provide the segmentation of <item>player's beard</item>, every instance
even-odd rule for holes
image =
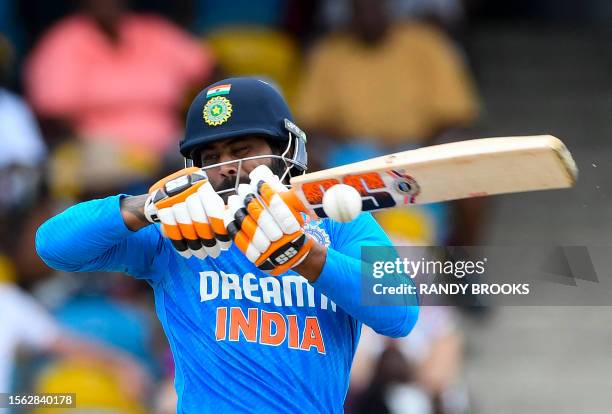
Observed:
[[[242,171],[238,171],[241,173],[239,182],[236,184],[236,176],[225,177],[215,188],[216,192],[227,191],[221,194],[220,195],[226,204],[229,196],[236,192],[225,190],[232,190],[236,188],[238,184],[250,184],[250,179],[247,174],[243,174]],[[286,167],[284,162],[281,159],[273,158],[268,160],[269,162],[265,164],[271,169],[273,173],[279,177],[281,177],[285,172]]]
[[[231,190],[235,189],[237,185],[236,180],[237,176],[232,176],[230,177],[225,177],[222,181],[215,189],[218,193],[222,191],[226,191],[226,192],[221,193],[220,195],[225,203],[227,204],[228,198],[231,195],[236,193],[233,191],[227,191],[231,189]],[[241,176],[238,184],[250,182],[248,176]]]

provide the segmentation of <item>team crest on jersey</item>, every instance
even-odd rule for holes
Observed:
[[[313,237],[316,242],[327,247],[331,244],[330,238],[327,232],[323,228],[318,225],[321,221],[309,221],[303,226],[303,230],[308,234]]]
[[[232,113],[232,105],[230,101],[226,98],[222,96],[215,96],[206,103],[203,110],[203,115],[205,122],[209,125],[214,126],[218,126],[226,122],[230,117]]]

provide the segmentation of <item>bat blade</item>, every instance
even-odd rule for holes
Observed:
[[[361,193],[364,212],[407,205],[423,204],[499,194],[572,187],[577,178],[577,167],[570,153],[562,141],[551,135],[477,139],[433,146],[388,155],[291,178],[292,189],[305,206],[320,217],[325,217],[322,207],[322,200],[325,190],[336,184],[343,183],[354,187]]]

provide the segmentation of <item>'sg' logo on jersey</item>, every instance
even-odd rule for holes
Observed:
[[[232,106],[231,102],[227,98],[220,96],[216,96],[209,100],[206,104],[203,109],[203,116],[206,123],[211,126],[218,126],[226,122],[230,117],[232,113]]]

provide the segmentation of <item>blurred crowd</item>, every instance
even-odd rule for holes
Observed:
[[[277,85],[288,99],[299,126],[309,134],[309,170],[326,168],[394,152],[473,136],[482,107],[461,41],[466,3],[459,0],[275,0],[216,2],[208,0],[154,1],[90,0],[44,2],[7,0],[0,3],[0,392],[74,392],[81,412],[174,413],[173,362],[156,318],[148,285],[119,274],[61,274],[46,267],[37,256],[34,247],[35,230],[46,218],[76,202],[116,193],[140,194],[161,177],[183,166],[178,151],[186,107],[194,95],[207,84],[226,77],[248,75],[263,77]],[[453,307],[425,308],[414,332],[404,340],[388,340],[365,328],[355,362],[346,409],[347,413],[469,413],[469,395],[462,383],[462,341]],[[427,244],[472,245],[478,242],[486,210],[480,202],[468,201],[415,208],[397,209],[378,214],[377,219],[397,244]]]

